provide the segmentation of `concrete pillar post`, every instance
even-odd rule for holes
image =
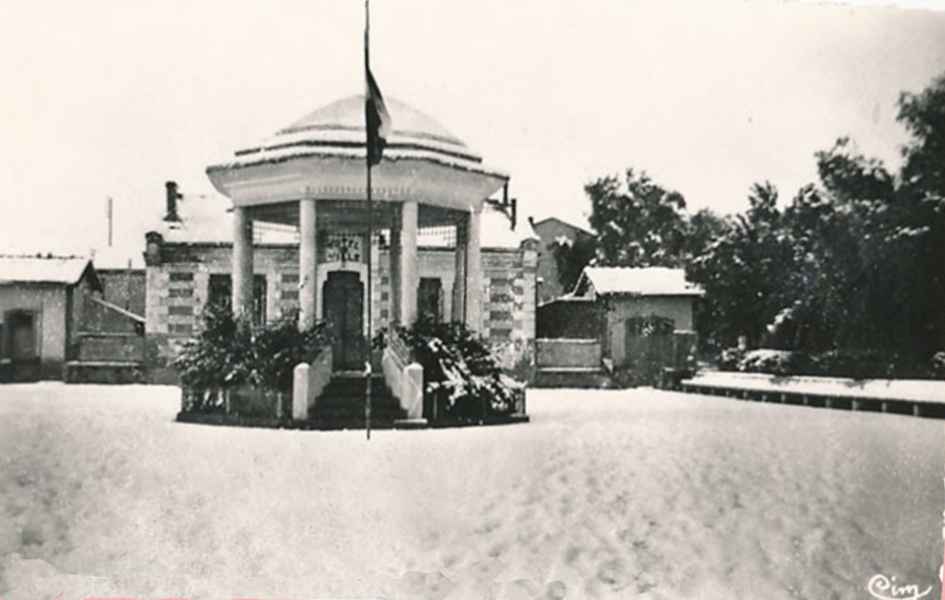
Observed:
[[[391,323],[400,323],[401,319],[400,314],[401,296],[400,291],[401,287],[400,264],[400,222],[399,217],[395,217],[390,233],[389,248],[389,258],[390,296],[390,314],[389,318]]]
[[[317,312],[317,289],[318,285],[317,270],[316,211],[315,200],[311,198],[303,198],[299,203],[300,227],[299,278],[299,301],[300,305],[299,328],[303,331],[315,325]]]
[[[232,288],[232,307],[234,315],[238,316],[246,314],[251,315],[253,307],[253,255],[252,222],[247,213],[247,209],[240,207],[235,207],[233,213],[233,221]]]
[[[478,332],[482,330],[482,317],[481,312],[483,288],[482,283],[480,241],[481,225],[480,227],[481,210],[471,210],[469,216],[466,237],[466,267],[465,304],[466,326]]]
[[[417,318],[417,290],[419,283],[417,245],[418,223],[418,204],[414,201],[406,201],[401,206],[400,219],[401,223],[400,234],[399,270],[400,288],[400,321],[403,326],[410,327]]]
[[[466,269],[467,215],[463,215],[456,224],[456,234],[454,260],[454,281],[452,293],[452,322],[465,322]]]

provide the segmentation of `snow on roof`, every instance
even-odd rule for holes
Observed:
[[[71,256],[66,257],[46,255],[47,256],[0,256],[0,283],[52,283],[68,285],[72,285],[78,282],[91,262],[88,258]]]
[[[519,219],[516,225],[516,230],[512,230],[508,217],[499,211],[487,206],[483,208],[481,220],[480,243],[482,248],[519,248],[523,242],[530,240],[541,240],[527,219]]]
[[[365,153],[364,95],[353,95],[333,102],[315,110],[256,145],[236,151],[235,157],[219,164],[208,167],[208,171],[236,168],[303,157],[337,157],[364,160]],[[384,160],[423,160],[455,168],[508,179],[508,174],[501,170],[484,165],[479,154],[469,149],[465,143],[428,115],[401,101],[389,97],[384,100],[394,125],[385,146]]]
[[[590,236],[595,236],[594,232],[589,229],[564,220],[556,217],[546,217],[539,220],[535,220],[534,223],[535,227],[540,227],[542,224],[553,221],[572,229]]]
[[[170,221],[160,220],[160,226],[157,230],[166,242],[177,243],[233,243],[233,214],[227,208],[230,204],[230,200],[222,195],[215,194],[208,197],[185,198],[177,203],[177,210],[180,221]],[[254,226],[254,244],[298,244],[298,233],[295,227],[256,222]]]
[[[98,271],[106,270],[133,269],[144,269],[144,262],[140,250],[137,252],[129,252],[119,246],[99,248],[93,251],[92,260],[95,266]]]
[[[486,204],[483,208],[481,215],[480,228],[480,247],[485,248],[499,248],[518,249],[524,241],[540,239],[528,222],[519,220],[514,231],[512,230],[509,218],[500,211]],[[441,247],[453,247],[454,240],[442,235],[440,228],[419,228],[418,233],[418,246],[434,248]]]
[[[658,296],[702,296],[704,293],[701,288],[687,281],[683,269],[659,267],[633,268],[625,267],[585,267],[581,280],[588,278],[598,295],[623,294]]]

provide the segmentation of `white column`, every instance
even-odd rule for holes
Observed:
[[[482,331],[482,321],[481,312],[483,291],[481,269],[480,234],[481,229],[480,224],[481,210],[471,210],[469,216],[465,242],[466,251],[465,306],[466,323],[469,328],[476,331]]]
[[[400,234],[399,270],[400,288],[400,321],[402,325],[409,327],[413,324],[417,316],[417,290],[419,282],[417,259],[418,206],[416,201],[408,201],[401,205],[400,219],[401,223]]]
[[[466,253],[467,225],[468,217],[464,213],[456,223],[456,229],[454,257],[454,278],[452,294],[452,322],[465,322],[466,268]]]
[[[253,302],[253,255],[252,222],[244,207],[235,207],[233,211],[233,219],[232,290],[232,307],[234,315],[252,314]]]
[[[300,229],[299,275],[299,303],[300,307],[299,322],[299,329],[304,330],[315,325],[317,312],[317,293],[318,283],[317,272],[316,211],[315,200],[311,198],[305,198],[299,201]]]

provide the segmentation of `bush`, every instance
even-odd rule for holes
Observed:
[[[183,386],[203,398],[214,398],[213,402],[218,403],[216,390],[244,385],[278,391],[287,391],[291,388],[294,368],[301,362],[312,362],[331,342],[325,325],[320,323],[304,332],[298,331],[296,315],[289,315],[270,324],[254,326],[249,319],[235,318],[229,310],[211,306],[204,311],[202,327],[197,337],[186,342],[172,365],[177,369]]]
[[[939,379],[945,379],[945,351],[939,351],[933,355],[930,361],[930,369],[932,377]]]
[[[828,376],[858,379],[895,377],[910,374],[917,374],[915,368],[904,364],[896,355],[873,350],[842,349],[824,352],[816,356],[816,362],[820,373]]]
[[[782,376],[802,374],[810,374],[814,371],[811,359],[808,355],[802,352],[767,349],[758,349],[746,353],[738,365],[738,371],[753,373],[764,373]]]
[[[399,333],[413,352],[417,361],[424,369],[424,392],[443,402],[447,414],[458,417],[477,417],[489,414],[509,414],[515,411],[517,397],[521,393],[522,385],[505,375],[484,339],[461,323],[435,323],[422,319],[410,328],[399,328]]]
[[[745,351],[737,347],[732,347],[722,350],[718,360],[718,368],[723,371],[735,371],[739,370],[739,365],[744,357]]]
[[[837,349],[812,355],[799,351],[761,349],[743,352],[735,348],[724,350],[719,360],[719,369],[725,371],[738,371],[754,373],[766,373],[783,376],[794,375],[812,375],[858,379],[879,378],[945,378],[945,352],[940,352],[932,356],[930,361],[924,363],[915,357],[905,358],[896,354],[875,350]]]

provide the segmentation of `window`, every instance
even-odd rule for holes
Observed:
[[[232,297],[232,282],[230,274],[211,274],[209,279],[208,292],[208,305],[212,305],[227,308],[231,307]],[[266,276],[256,274],[253,279],[253,322],[257,324],[265,323],[267,316],[266,310],[267,298]]]

